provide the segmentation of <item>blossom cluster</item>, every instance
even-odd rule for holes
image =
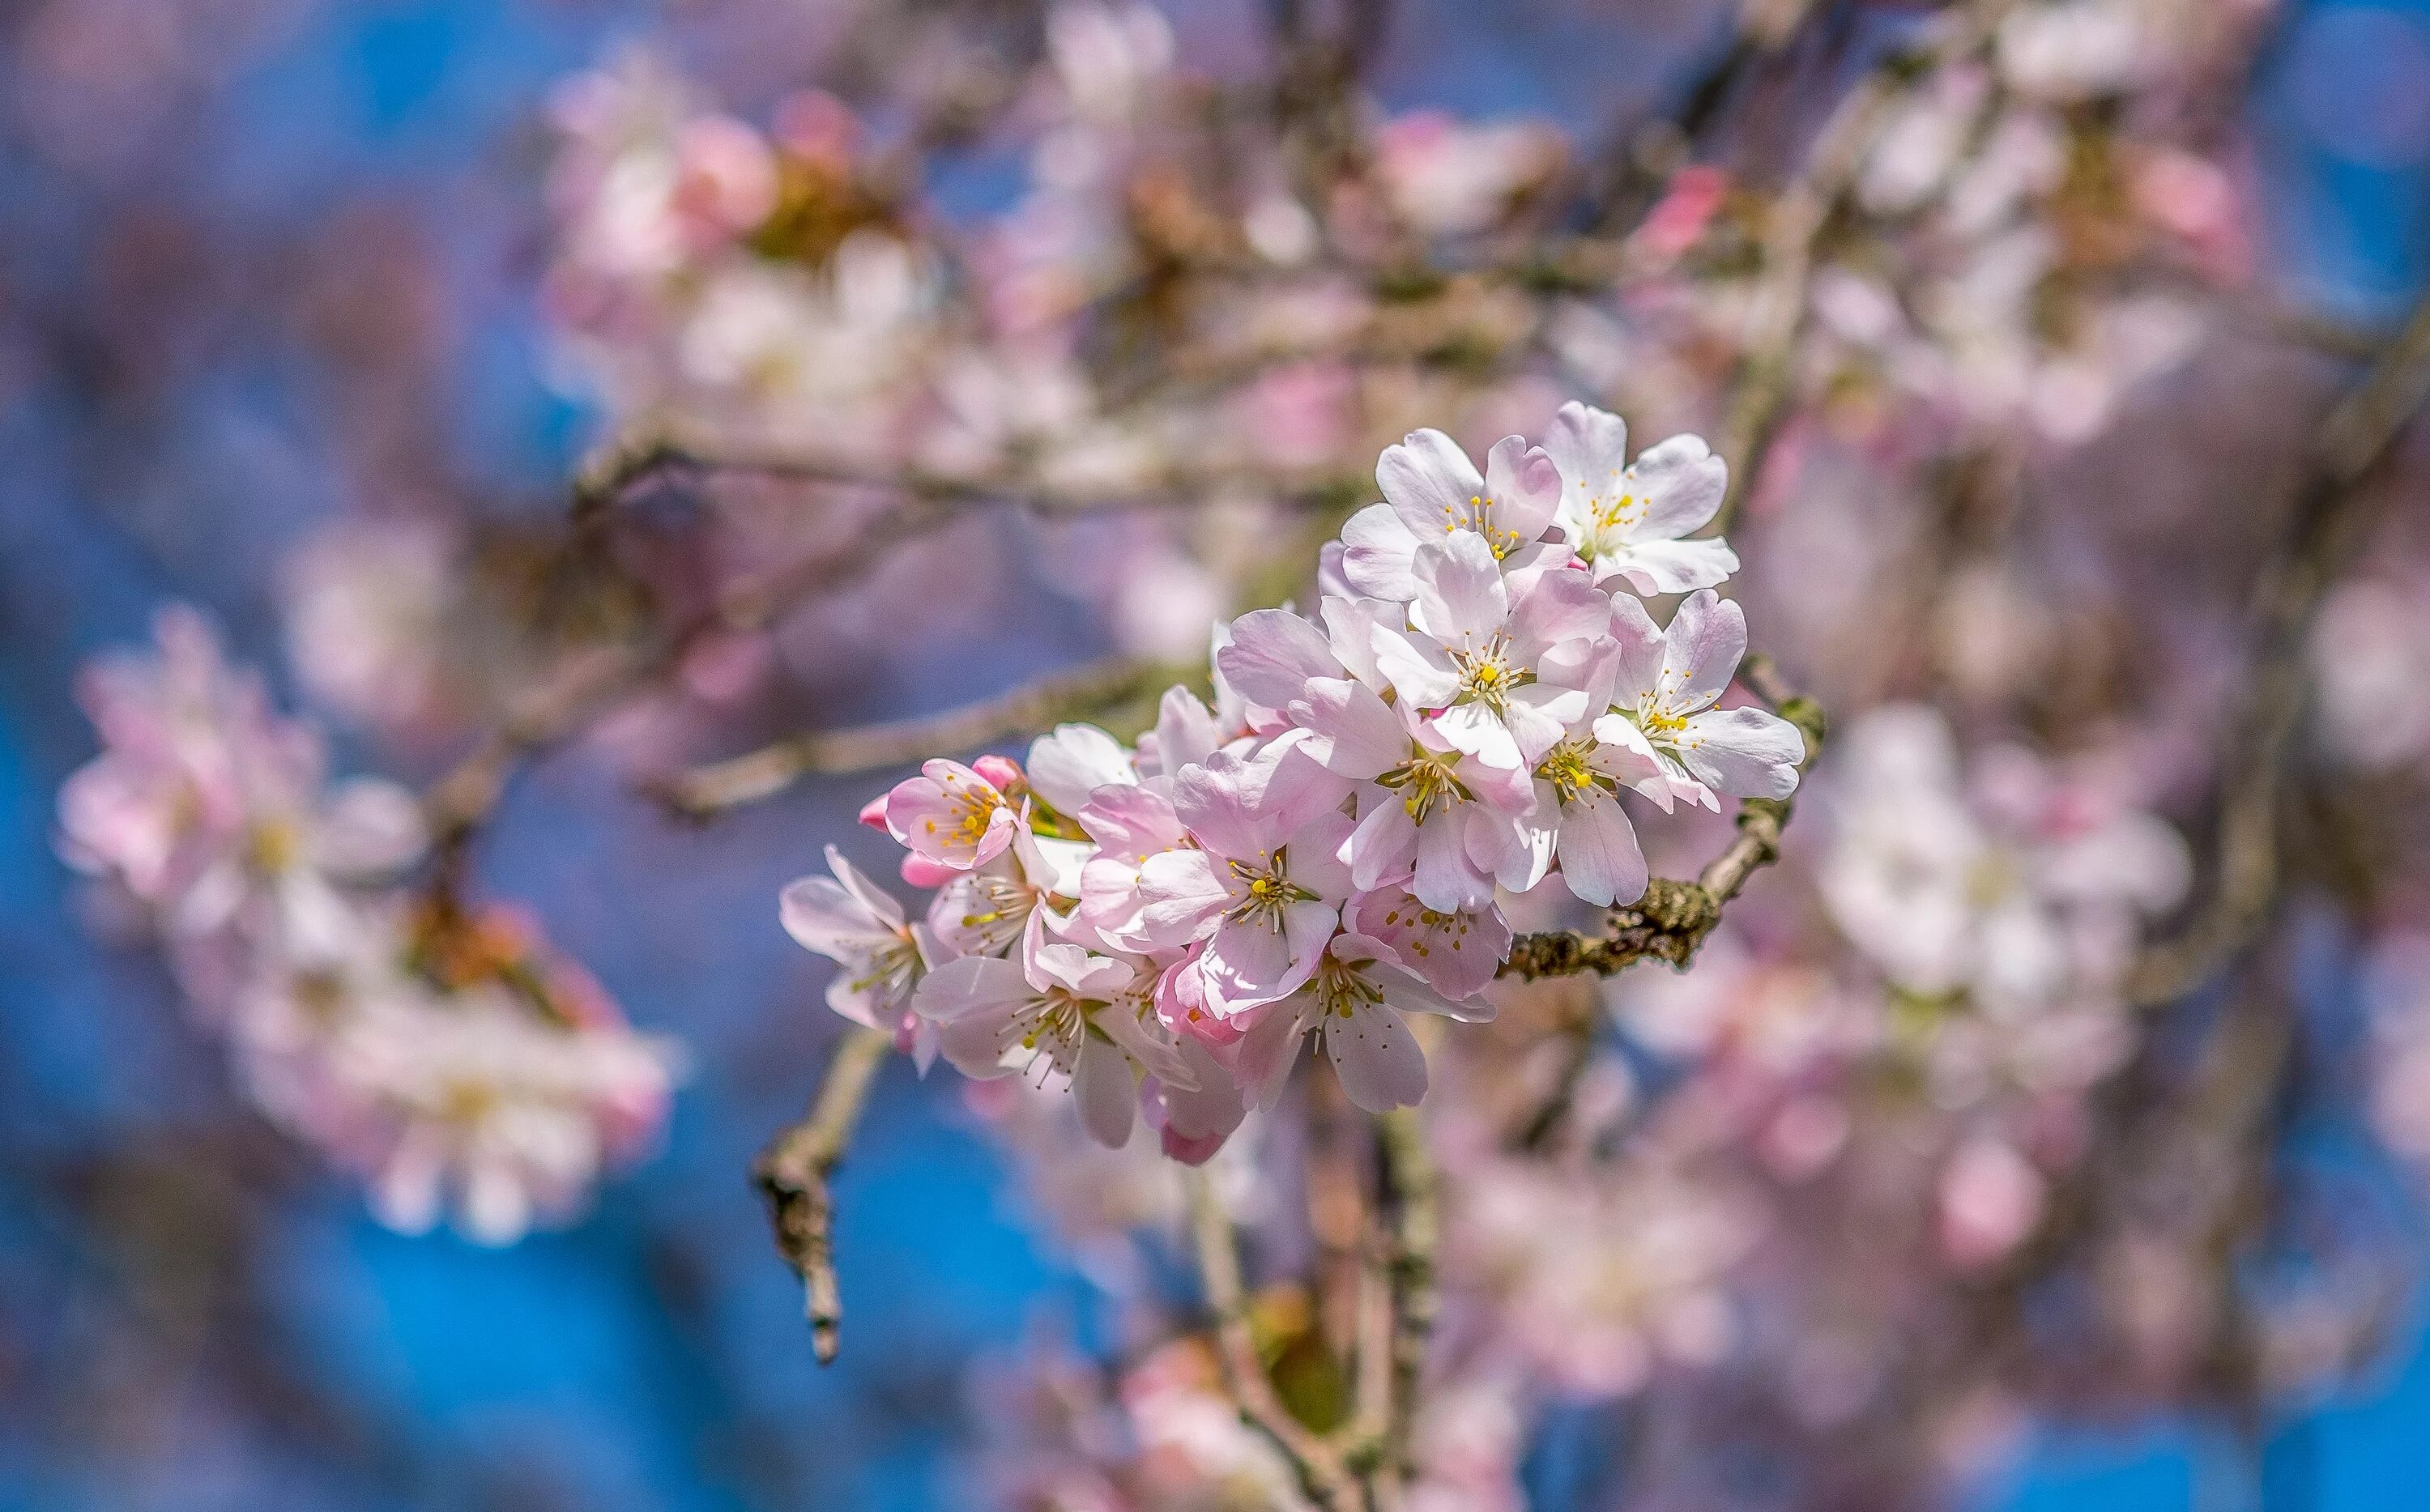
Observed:
[[[1279,608],[1245,614],[1215,635],[1212,707],[1185,687],[1165,693],[1156,727],[1128,747],[1094,725],[1064,724],[1013,759],[932,760],[864,813],[906,848],[905,880],[938,889],[921,922],[830,847],[832,876],[803,879],[785,890],[782,918],[796,940],[841,964],[828,998],[838,1011],[977,1077],[1021,1072],[1071,1085],[1092,1135],[1121,1145],[1141,1106],[1172,1155],[1204,1160],[1254,1106],[1272,1106],[1304,1039],[1316,1035],[1353,1103],[1373,1111],[1416,1104],[1428,1079],[1407,1014],[1475,1020],[1514,937],[1500,900],[1552,886],[1599,907],[1637,900],[1648,874],[1622,791],[1662,808],[1791,793],[1806,751],[1797,728],[1760,706],[1719,707],[1747,646],[1743,614],[1712,590],[1737,564],[1723,542],[1684,539],[1709,521],[1724,492],[1724,466],[1694,437],[1673,438],[1630,459],[1620,418],[1573,402],[1556,415],[1541,446],[1506,437],[1479,468],[1443,433],[1420,430],[1380,457],[1382,500],[1354,515],[1323,557],[1316,618]],[[1657,626],[1640,593],[1684,593],[1667,626]]]
[[[403,1232],[426,1231],[451,1209],[464,1233],[486,1243],[512,1242],[537,1221],[570,1216],[609,1162],[638,1152],[664,1122],[674,1064],[670,1048],[634,1031],[587,972],[548,947],[520,913],[418,899],[393,883],[427,844],[420,805],[398,785],[366,777],[331,782],[319,732],[274,710],[259,678],[230,666],[210,625],[191,610],[174,606],[158,616],[156,653],[106,658],[88,670],[82,696],[105,748],[68,780],[59,797],[60,852],[73,867],[100,880],[108,905],[136,913],[157,933],[199,1021],[227,1040],[245,1088],[268,1116],[365,1181],[379,1219]]]

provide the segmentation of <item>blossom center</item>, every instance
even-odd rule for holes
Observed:
[[[282,875],[301,860],[303,842],[297,826],[285,819],[260,821],[252,826],[247,836],[246,858],[253,870],[264,876]]]
[[[1472,495],[1464,510],[1456,505],[1443,506],[1444,532],[1447,536],[1465,528],[1473,531],[1484,539],[1497,560],[1504,558],[1523,543],[1517,533],[1494,523],[1495,499],[1490,494]]]
[[[1643,502],[1623,491],[1607,499],[1599,495],[1589,499],[1587,507],[1594,536],[1601,537],[1618,534],[1635,523],[1643,511]]]
[[[1592,769],[1589,762],[1591,745],[1573,739],[1564,739],[1548,752],[1536,770],[1536,776],[1552,784],[1562,802],[1572,802],[1591,788],[1610,788],[1609,781]]]
[[[1507,642],[1499,635],[1485,647],[1472,651],[1454,651],[1451,657],[1461,672],[1461,689],[1456,702],[1475,702],[1498,713],[1505,710],[1511,691],[1535,680],[1532,673],[1509,666]]]
[[[949,773],[939,781],[948,803],[952,817],[948,844],[975,848],[987,837],[995,812],[1005,805],[1001,794],[986,783],[966,779],[958,773]],[[925,828],[933,835],[938,829],[937,820],[927,820]]]
[[[1004,1050],[1017,1042],[1022,1049],[1032,1053],[1031,1066],[1043,1059],[1048,1071],[1070,1074],[1076,1062],[1078,1049],[1087,1032],[1089,1014],[1099,1004],[1077,997],[1070,989],[1057,986],[1027,1000],[1009,1016],[998,1040]]]
[[[1385,997],[1382,989],[1363,972],[1357,964],[1344,962],[1328,954],[1321,962],[1315,974],[1313,985],[1321,1014],[1346,1019],[1351,1018],[1362,1007],[1380,1005]]]
[[[1008,877],[973,873],[966,881],[964,895],[972,910],[960,915],[960,927],[980,937],[991,949],[1018,937],[1035,903],[1036,892],[1021,881]]]
[[[1650,738],[1673,740],[1686,730],[1689,717],[1687,713],[1674,711],[1668,704],[1649,696],[1640,706],[1638,717],[1639,725]]]
[[[1409,761],[1377,777],[1379,786],[1401,791],[1404,807],[1412,819],[1422,823],[1437,806],[1473,796],[1455,773],[1451,761],[1436,752],[1416,751]]]
[[[1261,868],[1251,862],[1234,859],[1228,863],[1235,876],[1247,883],[1243,900],[1230,910],[1227,916],[1237,921],[1260,923],[1278,931],[1282,928],[1285,910],[1292,903],[1314,900],[1316,894],[1290,880],[1285,849],[1274,852],[1269,864]]]
[[[866,972],[853,979],[851,986],[854,991],[863,993],[882,988],[888,1002],[898,1002],[907,992],[922,969],[922,956],[907,929],[898,932],[898,939],[869,952]]]

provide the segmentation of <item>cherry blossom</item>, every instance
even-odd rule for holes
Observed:
[[[926,968],[926,955],[898,902],[870,881],[831,844],[825,854],[833,877],[805,877],[786,887],[779,900],[783,928],[803,947],[835,961],[841,969],[829,983],[826,997],[829,1006],[849,1021],[874,1028],[894,1029],[910,1009],[912,994]]]
[[[1674,593],[1716,586],[1738,569],[1738,558],[1722,540],[1683,540],[1710,522],[1726,492],[1727,468],[1698,437],[1681,435],[1648,448],[1632,462],[1626,457],[1626,424],[1616,415],[1573,401],[1558,410],[1543,443],[1563,482],[1558,526],[1580,560],[1589,564],[1599,583],[1618,576],[1639,593]]]
[[[1544,563],[1558,553],[1540,542],[1561,503],[1561,478],[1550,457],[1514,435],[1495,443],[1481,474],[1457,444],[1438,429],[1413,432],[1401,443],[1385,451],[1376,476],[1386,502],[1364,508],[1343,526],[1343,571],[1348,581],[1361,595],[1406,605],[1421,596],[1414,562],[1419,546],[1464,534],[1478,538],[1495,560],[1511,569]]]
[[[1046,941],[1034,922],[1016,959],[968,955],[941,964],[923,979],[914,996],[914,1010],[938,1024],[941,1053],[964,1074],[984,1079],[1014,1072],[1069,1084],[1078,1103],[1085,1126],[1100,1142],[1117,1147],[1128,1138],[1139,1099],[1139,1074],[1151,1072],[1167,1086],[1191,1087],[1193,1076],[1155,1022],[1149,998],[1154,976],[1134,960],[1096,955],[1075,944]]]
[[[1683,600],[1667,629],[1657,633],[1640,603],[1625,594],[1613,599],[1613,631],[1621,645],[1615,713],[1597,723],[1598,739],[1616,747],[1642,743],[1662,762],[1674,792],[1716,807],[1714,794],[1781,799],[1794,790],[1806,743],[1794,725],[1767,710],[1752,707],[1717,709],[1712,706],[1728,688],[1747,647],[1743,610],[1706,588]]]
[[[1345,1093],[1354,1104],[1372,1112],[1418,1104],[1427,1091],[1425,1056],[1403,1019],[1408,1013],[1430,1013],[1470,1022],[1491,1018],[1492,1005],[1482,1000],[1456,1001],[1435,990],[1389,946],[1369,937],[1344,933],[1334,937],[1306,987],[1268,1009],[1239,1045],[1236,1056],[1242,1081],[1255,1090],[1259,1105],[1271,1105],[1290,1070],[1292,1053],[1307,1034],[1317,1034]]]

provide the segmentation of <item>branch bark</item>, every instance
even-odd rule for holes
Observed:
[[[1307,1498],[1323,1512],[1356,1512],[1363,1505],[1359,1485],[1334,1445],[1292,1416],[1278,1396],[1258,1354],[1251,1328],[1233,1224],[1206,1172],[1194,1169],[1187,1173],[1196,1251],[1206,1303],[1215,1326],[1219,1356],[1226,1388],[1245,1422],[1262,1434],[1290,1464]]]
[[[681,773],[666,783],[662,796],[680,815],[706,820],[732,807],[772,796],[805,776],[860,773],[911,764],[929,756],[965,752],[1070,720],[1092,718],[1187,676],[1187,668],[1129,657],[1113,657],[1051,675],[990,699],[936,714],[848,729],[807,733],[775,741],[745,755]]]
[[[841,1161],[878,1071],[893,1045],[893,1036],[884,1031],[857,1026],[843,1038],[829,1065],[818,1095],[807,1118],[779,1134],[754,1164],[754,1180],[768,1202],[776,1248],[804,1283],[806,1315],[812,1330],[814,1354],[821,1365],[830,1364],[838,1355],[842,1307],[834,1263],[834,1205],[829,1181]]]
[[[1804,164],[1774,200],[1765,240],[1763,275],[1748,312],[1747,337],[1733,400],[1717,440],[1716,451],[1731,465],[1726,492],[1712,524],[1714,534],[1726,533],[1755,485],[1780,424],[1793,374],[1795,351],[1809,314],[1811,275],[1817,243],[1849,194],[1892,108],[1916,81],[1984,47],[2017,0],[1967,0],[1939,16],[1922,39],[1880,59],[1831,112],[1810,147]]]
[[[2285,543],[2255,590],[2255,666],[2229,729],[2246,733],[2222,788],[2217,840],[2217,875],[2209,901],[2176,936],[2143,951],[2128,975],[2126,997],[2138,1007],[2161,1007],[2201,986],[2255,939],[2269,916],[2280,883],[2279,806],[2292,746],[2306,704],[2305,658],[2309,629],[2331,584],[2357,546],[2371,517],[2372,483],[2409,423],[2430,400],[2430,299],[2425,297],[2363,375],[2326,416],[2308,449]]]
[[[1438,1175],[1416,1108],[1403,1108],[1378,1116],[1376,1123],[1388,1194],[1392,1208],[1390,1387],[1380,1450],[1384,1469],[1405,1484],[1414,1474],[1409,1445],[1421,1397],[1423,1371],[1438,1313],[1437,1265],[1440,1227]]]

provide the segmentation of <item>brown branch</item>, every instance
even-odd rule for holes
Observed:
[[[1205,1171],[1192,1170],[1187,1173],[1197,1257],[1207,1307],[1215,1326],[1219,1357],[1226,1389],[1245,1422],[1262,1434],[1290,1464],[1307,1498],[1323,1512],[1356,1512],[1362,1503],[1358,1483],[1333,1444],[1292,1416],[1276,1391],[1256,1347],[1233,1225]]]
[[[578,477],[572,493],[576,517],[583,518],[653,484],[677,478],[735,478],[785,485],[857,489],[896,494],[936,505],[973,507],[992,504],[1015,505],[1047,518],[1140,508],[1180,508],[1199,504],[1226,490],[1251,489],[1292,502],[1323,497],[1367,481],[1315,474],[1291,478],[1250,466],[1191,471],[1175,470],[1135,482],[1086,487],[1056,484],[1014,471],[993,474],[947,474],[912,466],[869,467],[840,458],[792,453],[695,449],[662,436],[645,436],[604,454]]]
[[[2336,575],[2355,550],[2371,517],[2372,483],[2409,422],[2430,399],[2430,299],[2424,299],[2372,365],[2326,416],[2308,448],[2285,543],[2255,589],[2255,667],[2228,728],[2242,733],[2234,765],[2222,781],[2216,841],[2217,874],[2209,901],[2177,935],[2144,951],[2128,973],[2128,1002],[2142,1007],[2164,1006],[2201,986],[2256,939],[2273,905],[2281,878],[2279,807],[2291,749],[2305,703],[2305,643],[2310,625]]]
[[[855,773],[911,764],[926,757],[966,752],[1066,721],[1095,718],[1188,676],[1187,668],[1127,657],[1112,657],[1050,675],[986,700],[935,714],[841,730],[814,732],[781,739],[739,756],[675,774],[661,789],[666,803],[687,818],[705,819],[739,806],[769,797],[805,776]]]
[[[1765,67],[1779,59],[1822,8],[1812,0],[1744,0],[1731,27],[1729,42],[1684,80],[1671,108],[1637,114],[1605,134],[1605,144],[1592,155],[1600,166],[1586,192],[1586,224],[1597,229],[1635,224],[1671,174],[1692,158],[1697,148],[1723,119],[1723,108]]]
[[[1983,48],[2016,0],[1968,0],[1941,13],[1920,41],[1883,58],[1839,102],[1815,138],[1803,166],[1777,196],[1772,208],[1763,254],[1764,272],[1748,312],[1745,354],[1715,449],[1731,466],[1726,493],[1713,523],[1714,534],[1726,533],[1755,484],[1783,418],[1792,376],[1796,348],[1806,324],[1814,255],[1822,234],[1850,194],[1892,108],[1919,80]]]
[[[1440,1228],[1438,1174],[1416,1109],[1404,1107],[1378,1116],[1376,1125],[1387,1189],[1392,1210],[1390,1375],[1389,1408],[1379,1447],[1384,1467],[1405,1484],[1411,1475],[1410,1439],[1420,1404],[1423,1376],[1438,1312],[1437,1260]]]
[[[878,1069],[893,1046],[893,1036],[884,1031],[857,1026],[845,1036],[830,1062],[814,1104],[805,1119],[782,1132],[754,1163],[754,1180],[767,1201],[776,1247],[805,1285],[805,1312],[812,1331],[814,1355],[822,1366],[833,1362],[839,1351],[841,1302],[834,1264],[834,1203],[828,1181],[841,1161]]]

